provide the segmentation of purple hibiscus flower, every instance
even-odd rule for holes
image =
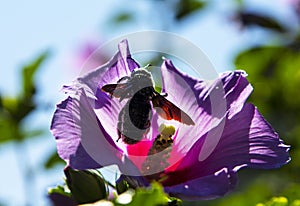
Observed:
[[[287,163],[290,159],[288,152],[289,146],[283,144],[278,135],[258,111],[256,107],[246,101],[253,89],[245,77],[247,75],[242,71],[226,72],[213,81],[205,81],[193,78],[179,71],[169,59],[164,59],[161,69],[163,86],[162,91],[168,94],[166,98],[190,116],[196,125],[188,125],[172,120],[164,120],[154,110],[150,129],[145,135],[144,139],[136,144],[128,145],[121,141],[117,142],[118,136],[117,126],[119,113],[124,106],[125,102],[111,96],[101,90],[104,85],[115,83],[124,76],[129,76],[133,70],[140,67],[131,57],[128,46],[127,41],[123,40],[119,45],[119,50],[109,62],[75,81],[72,86],[66,86],[62,89],[70,96],[58,105],[52,121],[51,130],[56,139],[58,153],[73,169],[85,169],[98,168],[113,164],[117,164],[122,173],[130,176],[143,177],[144,184],[153,180],[159,181],[164,187],[165,191],[171,195],[187,200],[208,199],[219,197],[231,190],[236,185],[236,172],[243,167],[263,169],[277,168]],[[163,137],[170,133],[172,137],[169,148],[158,149],[157,137]],[[161,130],[160,128],[163,123],[171,124],[171,130]]]

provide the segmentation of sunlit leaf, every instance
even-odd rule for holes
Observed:
[[[282,193],[282,195],[283,195],[288,198],[289,202],[292,202],[300,199],[300,183],[291,182],[288,186]]]
[[[281,178],[278,178],[278,174],[282,174],[278,171],[266,171],[265,174],[260,174],[263,172],[257,170],[253,171],[253,170],[244,171],[240,174],[240,178],[243,179],[243,183],[240,182],[234,192],[230,193],[223,198],[216,199],[203,202],[197,202],[196,206],[254,206],[260,203],[264,203],[268,201],[274,194],[279,194],[285,196],[284,192],[284,188],[289,188],[289,184],[286,180],[286,175],[281,175]],[[191,206],[187,203],[183,202],[185,206]],[[245,181],[247,182],[245,185]]]
[[[271,200],[270,200],[267,202],[263,204],[264,203],[259,203],[255,205],[257,206],[288,206],[288,199],[285,197],[272,197]]]
[[[126,204],[126,198],[117,198],[115,205],[139,206],[143,205],[144,206],[152,206],[163,205],[167,205],[170,201],[168,197],[164,192],[162,187],[157,183],[153,183],[150,188],[140,188],[136,189],[134,193],[131,198],[132,198],[130,202]],[[130,198],[130,194],[129,194],[125,197]]]
[[[290,206],[300,206],[300,199],[296,200],[294,200],[291,204]]]
[[[48,194],[57,193],[70,197],[71,197],[71,195],[70,191],[67,191],[67,188],[64,186],[58,185],[58,186],[54,188],[50,188],[48,191]]]
[[[207,2],[198,0],[180,0],[177,6],[176,18],[177,20],[181,20],[191,14],[202,9],[206,6]]]

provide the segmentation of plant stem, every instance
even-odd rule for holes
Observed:
[[[15,152],[17,160],[18,167],[22,177],[23,183],[23,190],[25,197],[25,204],[26,206],[35,205],[34,203],[35,191],[35,176],[32,169],[31,168],[29,162],[29,156],[28,151],[25,144],[24,145],[24,141],[16,141],[15,146]]]

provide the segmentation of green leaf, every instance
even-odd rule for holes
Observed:
[[[48,194],[57,193],[70,197],[71,197],[71,194],[69,190],[68,192],[66,188],[65,187],[65,186],[58,185],[58,186],[54,188],[50,188],[48,191]]]
[[[124,13],[119,14],[113,18],[113,20],[114,22],[119,24],[122,23],[128,22],[132,20],[133,20],[133,16],[132,13],[128,12],[124,12]]]
[[[14,119],[18,121],[19,123],[22,120],[30,113],[34,110],[36,109],[36,105],[33,100],[33,98],[29,97],[31,98],[22,98],[18,99],[18,106],[16,112],[12,114]]]
[[[45,161],[44,166],[46,169],[50,169],[54,167],[55,165],[60,164],[65,164],[65,163],[58,155],[56,151],[55,151],[48,157],[49,158]]]
[[[32,111],[36,108],[36,106],[33,102],[33,99],[28,99],[21,97],[13,98],[9,97],[5,97],[2,101],[3,107],[3,111],[6,112],[6,116],[12,120],[10,121],[16,122],[14,123],[18,124]]]
[[[22,132],[25,134],[23,135],[27,137],[25,138],[30,138],[39,137],[45,134],[45,130],[41,129],[37,129],[35,130],[30,131],[26,131]]]
[[[180,0],[177,6],[176,18],[177,20],[181,20],[188,16],[189,15],[197,11],[199,11],[205,7],[207,3],[203,1],[195,0]]]
[[[0,114],[1,116],[1,112],[3,108],[3,102],[2,104],[3,99],[1,93],[0,94]]]
[[[66,182],[68,186],[71,191],[73,199],[79,204],[92,203],[105,198],[107,197],[108,193],[105,181],[104,181],[102,176],[100,172],[96,170],[74,170],[69,167],[68,167],[66,168],[65,168],[64,172],[66,176],[67,177]]]
[[[300,195],[300,184],[298,183],[299,184],[293,183],[289,183],[291,184],[288,184],[286,188],[282,193],[282,195],[283,195],[288,198],[289,202],[295,202],[295,205],[298,201],[299,203]]]
[[[140,205],[146,206],[150,206],[167,205],[171,201],[168,197],[164,192],[162,186],[157,183],[153,183],[150,188],[137,188],[134,193],[133,190],[129,190],[129,191],[120,195],[119,196],[116,200],[116,205],[137,206],[142,206]],[[129,204],[128,202],[130,197],[131,194],[131,200]],[[124,195],[126,195],[127,199],[124,198]]]
[[[236,59],[235,57],[235,62],[236,68],[251,71],[252,74],[259,77],[260,76],[264,78],[267,77],[271,77],[274,73],[274,64],[278,62],[279,58],[286,50],[285,48],[278,46],[263,46],[261,47],[255,47],[248,50],[244,51],[237,55]]]
[[[10,120],[6,118],[2,115],[0,115],[0,143],[6,143],[6,142],[15,140],[15,134],[16,130],[15,126]]]
[[[294,200],[291,204],[291,206],[300,206],[300,199],[298,200]]]
[[[46,51],[39,56],[32,62],[27,65],[24,66],[22,72],[22,79],[23,87],[22,96],[26,99],[31,99],[31,97],[35,94],[36,90],[36,88],[34,82],[34,77],[37,71],[40,67],[41,65],[49,55],[49,53],[50,52]]]
[[[32,111],[36,108],[36,106],[33,100],[33,95],[36,93],[37,87],[34,80],[35,76],[36,73],[42,64],[46,59],[49,55],[49,51],[47,51],[43,53],[30,63],[24,66],[22,70],[22,90],[21,94],[18,98],[17,111],[13,114],[15,119],[20,121]]]
[[[75,201],[73,200],[70,191],[65,187],[67,186],[57,186],[56,188],[52,188],[48,190],[48,197],[51,201],[52,204],[50,205],[57,206],[65,205],[70,206],[75,206],[77,205]]]
[[[249,74],[248,79],[254,87],[254,91],[249,100],[250,102],[254,103],[279,134],[281,138],[291,146],[290,154],[293,160],[290,163],[278,171],[279,178],[273,180],[273,185],[270,189],[270,194],[266,194],[265,197],[261,196],[261,199],[255,199],[259,202],[264,201],[260,204],[265,206],[274,205],[288,205],[283,198],[276,198],[266,201],[264,199],[269,196],[279,195],[288,199],[290,205],[300,197],[300,186],[290,184],[297,182],[298,174],[300,167],[299,159],[300,155],[299,149],[300,145],[299,135],[300,135],[299,119],[300,113],[300,98],[299,94],[300,82],[300,53],[295,47],[291,47],[288,39],[284,39],[287,45],[269,46],[262,46],[249,49],[239,54],[234,62],[239,69],[244,69]],[[251,205],[248,203],[268,190],[259,191],[258,188],[252,192],[256,195],[252,197],[244,192],[241,199],[236,201],[241,205]],[[267,179],[262,181],[262,184],[268,185]],[[232,205],[229,201],[226,205]],[[244,204],[243,199],[248,201]]]
[[[263,114],[267,114],[271,112],[271,108],[267,106],[270,104],[273,89],[277,83],[273,80],[276,73],[276,66],[278,62],[280,54],[284,53],[284,48],[280,47],[256,47],[245,51],[241,53],[236,57],[235,62],[236,68],[244,70],[249,74],[248,78],[254,88],[255,100],[254,104],[260,108]]]
[[[285,197],[272,197],[271,200],[270,200],[264,204],[260,203],[259,203],[255,206],[288,206],[288,199]]]
[[[254,103],[273,125],[283,135],[291,136],[291,131],[295,130],[295,125],[299,125],[300,105],[300,98],[298,89],[300,86],[300,73],[298,68],[300,67],[300,53],[288,47],[282,46],[261,46],[263,47],[258,47],[247,50],[238,55],[235,61],[237,68],[246,70],[249,75],[248,78],[251,83],[254,87],[254,91],[249,100]]]
[[[17,98],[11,97],[3,97],[2,102],[2,104],[3,108],[2,106],[3,111],[7,117],[14,118],[14,117],[19,109],[18,108],[20,103],[18,102],[21,101]]]
[[[253,206],[257,204],[258,202],[262,202],[269,198],[272,194],[274,187],[274,179],[272,178],[269,179],[264,176],[254,179],[256,180],[254,180],[250,178],[254,176],[253,171],[247,173],[247,176],[242,176],[241,180],[244,177],[244,179],[240,181],[240,184],[243,183],[245,184],[245,179],[250,179],[249,185],[242,187],[236,188],[235,191],[228,195],[223,198],[221,198],[214,200],[207,201],[204,205],[207,206]],[[244,175],[246,174],[241,174]]]
[[[22,74],[22,89],[21,94],[17,97],[3,97],[1,103],[2,107],[3,105],[3,110],[5,110],[8,114],[8,115],[12,120],[18,124],[31,112],[36,108],[36,106],[33,99],[33,95],[35,94],[36,90],[36,86],[34,81],[34,77],[36,72],[40,66],[44,61],[48,55],[48,52],[42,53],[39,57],[29,64],[23,67]]]
[[[244,4],[244,0],[237,0],[233,1],[238,5],[236,6],[242,7]]]
[[[23,89],[20,95],[16,97],[2,97],[1,95],[0,102],[0,143],[2,143],[15,140],[20,142],[26,138],[35,137],[33,136],[42,135],[41,130],[36,130],[28,132],[22,130],[22,120],[31,112],[36,108],[33,98],[34,93],[35,95],[36,86],[34,82],[34,76],[36,72],[42,63],[46,58],[48,56],[48,52],[45,52],[36,59],[31,63],[23,67],[22,73]]]
[[[278,32],[285,32],[287,31],[285,27],[279,23],[276,19],[269,17],[268,16],[256,13],[242,11],[237,13],[236,18],[241,22],[244,27],[255,26],[263,28],[263,29],[267,29],[272,30]]]
[[[126,191],[130,188],[131,188],[128,182],[123,178],[122,179],[123,175],[121,175],[121,176],[116,182],[116,189],[118,194],[124,193]]]
[[[129,176],[123,174],[122,173],[116,182],[116,187],[118,194],[122,193],[129,189],[131,189],[135,190],[136,188],[143,187],[144,185],[144,184],[140,182],[141,181],[137,179],[132,177],[133,176]]]

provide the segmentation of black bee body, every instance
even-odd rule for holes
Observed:
[[[129,144],[134,144],[141,140],[144,134],[147,133],[151,124],[152,114],[152,110],[151,112],[152,107],[150,101],[153,95],[154,91],[153,87],[147,87],[140,90],[134,94],[132,98],[128,101],[119,114],[118,125],[118,131],[119,139],[121,138],[123,141]]]
[[[119,114],[117,127],[118,133],[118,140],[121,139],[128,144],[134,144],[140,141],[143,137],[148,132],[151,125],[152,113],[152,105],[162,117],[169,120],[172,119],[182,122],[188,125],[194,125],[193,120],[185,113],[172,103],[170,102],[161,95],[155,91],[151,73],[145,69],[141,68],[133,71],[130,77],[123,77],[115,84],[110,84],[102,86],[102,90],[109,93],[113,97],[119,98],[121,102],[124,99],[129,99],[125,105],[121,110]],[[156,109],[160,107],[160,111]]]

